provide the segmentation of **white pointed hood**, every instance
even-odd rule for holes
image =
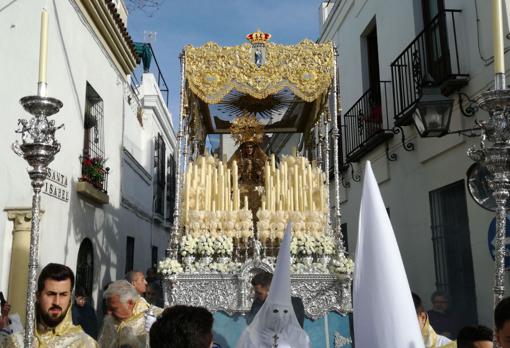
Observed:
[[[354,333],[356,346],[360,348],[423,348],[424,346],[406,274],[392,226],[390,221],[375,178],[370,163],[366,162],[359,221],[359,231],[356,252],[353,293],[354,297]]]
[[[253,321],[244,331],[237,345],[237,348],[271,348],[275,340],[275,335],[278,337],[277,342],[279,348],[309,348],[310,344],[308,336],[305,331],[301,328],[293,309],[291,300],[290,259],[291,225],[288,222],[284,236],[280,246],[275,269],[268,297],[255,317]]]

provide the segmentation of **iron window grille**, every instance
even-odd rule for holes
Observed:
[[[109,168],[104,166],[106,160],[105,156],[104,141],[104,108],[102,99],[89,83],[87,83],[86,90],[84,121],[84,140],[82,158],[82,179],[90,182],[98,189],[106,193],[108,188],[108,174]],[[90,171],[87,166],[90,161],[100,163],[98,170],[102,170],[102,173],[95,179],[87,178]]]
[[[173,153],[167,158],[167,166],[166,201],[166,221],[169,223],[173,223],[173,213],[175,204],[176,172],[176,165]]]
[[[166,179],[165,175],[166,157],[166,146],[163,138],[159,132],[155,139],[154,160],[154,210],[155,214],[162,218],[164,217],[165,209],[164,211],[165,199],[165,183]]]

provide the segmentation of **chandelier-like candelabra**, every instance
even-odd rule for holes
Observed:
[[[489,119],[480,123],[482,131],[480,147],[473,146],[468,151],[468,156],[486,168],[488,172],[487,183],[496,205],[495,267],[493,293],[495,306],[501,301],[504,295],[505,252],[506,248],[505,243],[507,202],[510,194],[510,90],[506,89],[506,84],[504,60],[504,47],[502,13],[502,5],[501,0],[494,0],[493,7],[494,63],[495,78],[494,90],[483,92],[477,97],[478,106],[489,113]]]
[[[29,261],[25,328],[24,339],[24,348],[30,348],[34,347],[34,333],[36,318],[35,302],[39,249],[39,234],[40,212],[41,191],[48,174],[48,165],[53,161],[55,154],[60,151],[60,145],[55,138],[55,133],[62,125],[56,126],[55,121],[47,118],[57,113],[64,106],[60,100],[46,96],[47,84],[46,80],[48,44],[48,10],[44,7],[41,13],[40,48],[39,57],[39,75],[37,95],[22,97],[20,102],[25,110],[33,116],[29,119],[18,119],[18,128],[15,132],[21,134],[21,142],[15,141],[12,146],[14,152],[25,159],[30,166],[28,172],[33,190]]]
[[[45,96],[46,83],[39,83],[38,95],[20,98],[20,102],[25,110],[33,116],[29,119],[18,119],[19,128],[15,132],[21,134],[21,143],[17,141],[13,144],[14,152],[25,159],[31,167],[28,172],[33,190],[31,230],[29,261],[28,286],[27,290],[26,319],[24,343],[25,347],[33,347],[35,320],[35,301],[38,260],[40,210],[41,190],[47,175],[47,167],[53,161],[55,154],[59,152],[61,146],[55,138],[55,131],[64,125],[56,126],[54,121],[47,118],[57,113],[63,105],[60,100]]]
[[[478,98],[479,107],[489,112],[489,120],[485,121],[481,123],[482,131],[482,136],[479,148],[473,146],[468,151],[468,156],[482,165],[486,167],[489,173],[488,184],[496,204],[496,228],[495,251],[495,263],[496,261],[493,293],[494,291],[494,305],[497,305],[504,295],[505,251],[506,211],[507,205],[507,201],[510,195],[510,129],[509,125],[510,119],[510,90],[504,89],[495,89],[495,90],[484,92]]]

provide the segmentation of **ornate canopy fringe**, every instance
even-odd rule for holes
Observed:
[[[285,88],[289,88],[295,95],[307,102],[312,102],[327,92],[332,82],[334,74],[334,51],[332,43],[318,44],[308,40],[304,40],[297,45],[283,45],[271,43],[266,44],[267,55],[265,63],[259,67],[252,61],[252,46],[248,43],[237,46],[223,47],[211,42],[197,48],[190,46],[185,47],[185,77],[192,92],[209,105],[219,103],[226,95],[234,89],[258,99],[262,99],[278,92]]]

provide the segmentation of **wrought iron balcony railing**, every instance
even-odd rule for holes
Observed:
[[[132,74],[132,79],[138,87],[142,79],[143,73],[152,73],[157,79],[159,89],[168,107],[169,97],[169,89],[161,70],[155,55],[151,43],[135,43],[136,50],[142,62]]]
[[[455,18],[462,10],[447,9],[441,12],[435,17],[431,21],[391,64],[395,121],[396,126],[409,125],[412,121],[412,116],[415,106],[421,95],[421,90],[424,83],[430,83],[441,87],[442,93],[447,95],[467,84],[469,75],[462,72],[457,37],[457,32]]]
[[[346,162],[356,162],[362,157],[379,145],[385,142],[394,135],[389,124],[388,113],[387,92],[389,81],[381,81],[379,88],[370,89],[364,93],[348,111],[344,115],[343,129],[344,139],[344,145],[346,156]]]

